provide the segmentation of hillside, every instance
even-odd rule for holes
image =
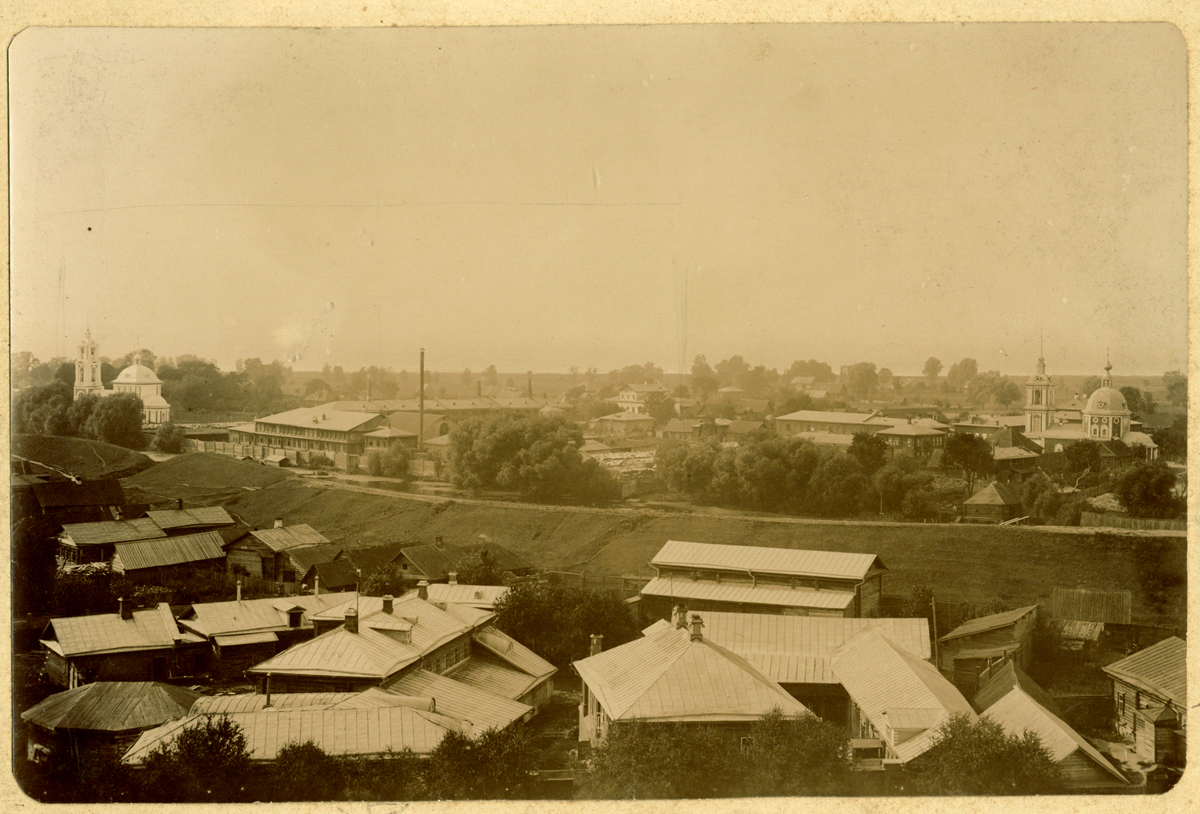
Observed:
[[[112,477],[125,478],[152,467],[154,462],[143,454],[121,447],[97,441],[79,438],[58,436],[12,435],[12,454],[70,473],[84,480],[95,480]]]
[[[406,540],[431,542],[437,535],[457,544],[475,540],[482,534],[545,567],[610,574],[652,574],[645,564],[667,539],[877,553],[890,570],[885,580],[885,594],[904,595],[916,584],[927,583],[946,601],[981,601],[995,597],[1014,604],[1046,603],[1054,586],[1133,590],[1135,621],[1183,627],[1186,614],[1186,539],[1059,532],[981,526],[779,522],[769,519],[643,510],[594,510],[465,502],[440,503],[346,489],[308,481],[257,465],[211,455],[192,454],[168,461],[125,482],[130,488],[152,483],[161,494],[204,502],[207,493],[248,524],[267,525],[277,516],[289,523],[309,523],[335,542],[351,544]],[[199,471],[213,476],[216,483],[237,481],[235,488],[196,488]],[[247,484],[250,466],[277,476],[271,483]],[[173,486],[186,478],[190,486]]]

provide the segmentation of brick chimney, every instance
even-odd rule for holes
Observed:
[[[453,585],[457,584],[457,571],[449,571],[448,574],[448,580],[449,584]]]
[[[179,510],[183,510],[184,508],[184,502],[182,498],[178,498],[177,501],[177,509]]]
[[[273,528],[284,528],[284,522],[282,518],[275,518],[274,521]]]
[[[347,631],[354,634],[358,634],[358,615],[356,609],[351,608],[345,612],[344,621],[344,626]]]
[[[675,629],[683,629],[687,627],[687,616],[688,612],[685,606],[677,605],[673,607],[672,620],[672,624]]]
[[[428,600],[428,587],[429,583],[425,580],[421,580],[418,584],[418,597],[423,600]]]
[[[703,640],[703,636],[701,631],[703,624],[700,614],[692,614],[691,619],[691,632],[690,639],[694,642],[698,642]]]
[[[120,619],[131,620],[133,617],[133,602],[122,597],[118,599]]]
[[[394,597],[389,594],[382,596],[382,612],[386,614],[393,614],[393,607]]]
[[[595,655],[602,652],[602,646],[603,634],[592,634],[591,636],[590,655]]]

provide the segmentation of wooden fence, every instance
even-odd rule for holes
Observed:
[[[567,587],[574,587],[597,591],[613,590],[626,598],[630,598],[639,595],[642,588],[650,581],[650,577],[631,575],[622,576],[568,571],[547,571],[543,573],[547,579]]]
[[[1136,518],[1110,513],[1089,512],[1085,511],[1081,515],[1080,525],[1084,527],[1103,527],[1148,530],[1162,530],[1187,531],[1187,521],[1149,518]]]

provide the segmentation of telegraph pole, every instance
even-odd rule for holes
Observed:
[[[425,378],[424,365],[425,353],[424,348],[420,348],[420,355],[419,382],[419,429],[417,445],[418,452],[423,452],[424,404]]]

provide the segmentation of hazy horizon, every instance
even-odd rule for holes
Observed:
[[[12,350],[70,358],[88,323],[103,355],[119,357],[139,343],[161,355],[196,354],[231,370],[238,358],[278,359],[298,370],[374,365],[415,371],[422,345],[430,368],[601,372],[651,361],[674,375],[703,353],[711,364],[731,355],[778,370],[810,357],[837,368],[865,360],[910,377],[933,355],[948,367],[965,356],[1009,376],[1033,372],[1042,340],[1050,375],[1100,375],[1108,351],[1115,375],[1151,378],[1187,366],[1186,48],[1178,30],[1167,24],[895,24],[373,29],[29,29],[10,47]]]

